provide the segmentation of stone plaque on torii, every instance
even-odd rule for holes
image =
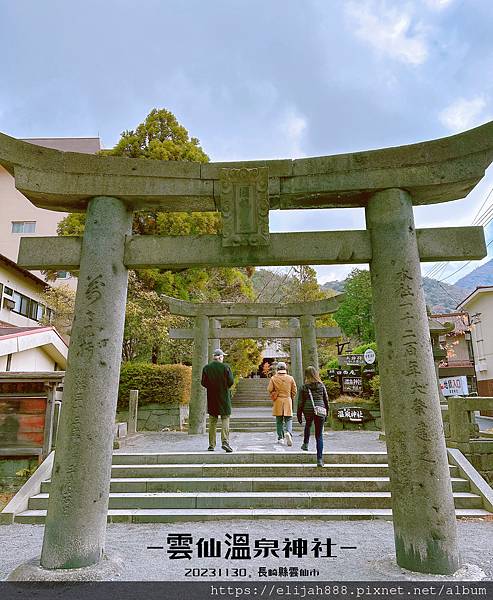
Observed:
[[[171,339],[194,339],[194,348],[192,370],[192,385],[189,412],[189,434],[206,433],[206,403],[205,390],[201,385],[201,372],[208,359],[208,347],[211,354],[211,344],[217,348],[221,339],[253,339],[284,338],[290,340],[291,372],[299,388],[303,381],[303,369],[310,365],[319,368],[317,342],[317,338],[334,339],[341,337],[341,330],[337,327],[315,327],[315,317],[332,313],[336,311],[343,293],[331,298],[309,302],[280,304],[264,303],[193,303],[163,296],[168,305],[171,314],[195,319],[194,329],[180,328],[170,329],[168,333]],[[289,318],[289,327],[259,327],[258,321],[262,318]],[[221,328],[219,318],[247,318],[247,327]]]
[[[16,188],[38,207],[62,212],[87,211],[84,237],[25,238],[21,242],[18,264],[28,269],[80,271],[62,411],[41,560],[44,569],[81,567],[100,563],[104,547],[112,452],[112,440],[122,343],[128,270],[152,267],[167,269],[194,267],[344,264],[370,263],[377,343],[380,349],[380,377],[384,407],[397,563],[416,572],[453,573],[459,565],[455,514],[419,262],[482,259],[487,253],[482,227],[415,229],[413,206],[461,199],[474,188],[493,159],[493,121],[480,127],[446,138],[401,147],[314,158],[206,164],[158,161],[66,153],[0,135],[0,164],[14,176]],[[254,169],[267,168],[269,210],[284,209],[365,207],[367,230],[271,233],[267,244],[225,246],[223,236],[131,236],[132,212],[143,209],[171,211],[213,211],[222,209],[221,169]],[[249,192],[238,192],[242,211],[253,198]],[[251,234],[253,221],[241,235]]]

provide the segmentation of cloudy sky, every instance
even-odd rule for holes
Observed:
[[[0,0],[0,48],[3,59],[0,92],[0,130],[16,137],[66,136],[101,136],[105,148],[115,144],[123,130],[136,127],[153,107],[167,107],[202,145],[213,161],[316,156],[406,144],[450,135],[493,119],[493,2],[487,0],[155,0],[86,0],[82,3],[63,0]],[[363,209],[271,212],[272,231],[364,228]],[[493,185],[493,168],[467,200],[415,209],[417,226],[470,225]],[[321,281],[342,278],[351,267],[318,267]],[[441,270],[440,280],[462,265],[454,263]],[[477,261],[446,281],[450,283],[477,265]],[[481,212],[493,202],[493,193]],[[493,238],[491,226],[486,241]],[[433,265],[424,265],[425,275]]]

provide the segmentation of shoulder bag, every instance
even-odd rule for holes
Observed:
[[[318,406],[314,404],[313,396],[311,391],[309,387],[307,387],[308,392],[314,410],[314,414],[319,417],[323,417],[323,418],[327,417],[327,411],[325,407]]]

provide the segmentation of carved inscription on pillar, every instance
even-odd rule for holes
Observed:
[[[269,244],[269,208],[268,185],[268,167],[260,167],[259,168],[221,169],[220,179],[221,183],[221,210],[223,221],[222,246],[230,246],[250,245],[254,246],[265,245]]]

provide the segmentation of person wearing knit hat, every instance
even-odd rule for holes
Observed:
[[[285,442],[288,446],[292,446],[292,429],[293,399],[296,397],[297,389],[295,381],[293,377],[287,374],[287,365],[283,362],[277,363],[277,372],[271,378],[269,382],[268,388],[273,404],[273,410],[272,414],[276,417],[276,424],[278,443],[282,444]]]

